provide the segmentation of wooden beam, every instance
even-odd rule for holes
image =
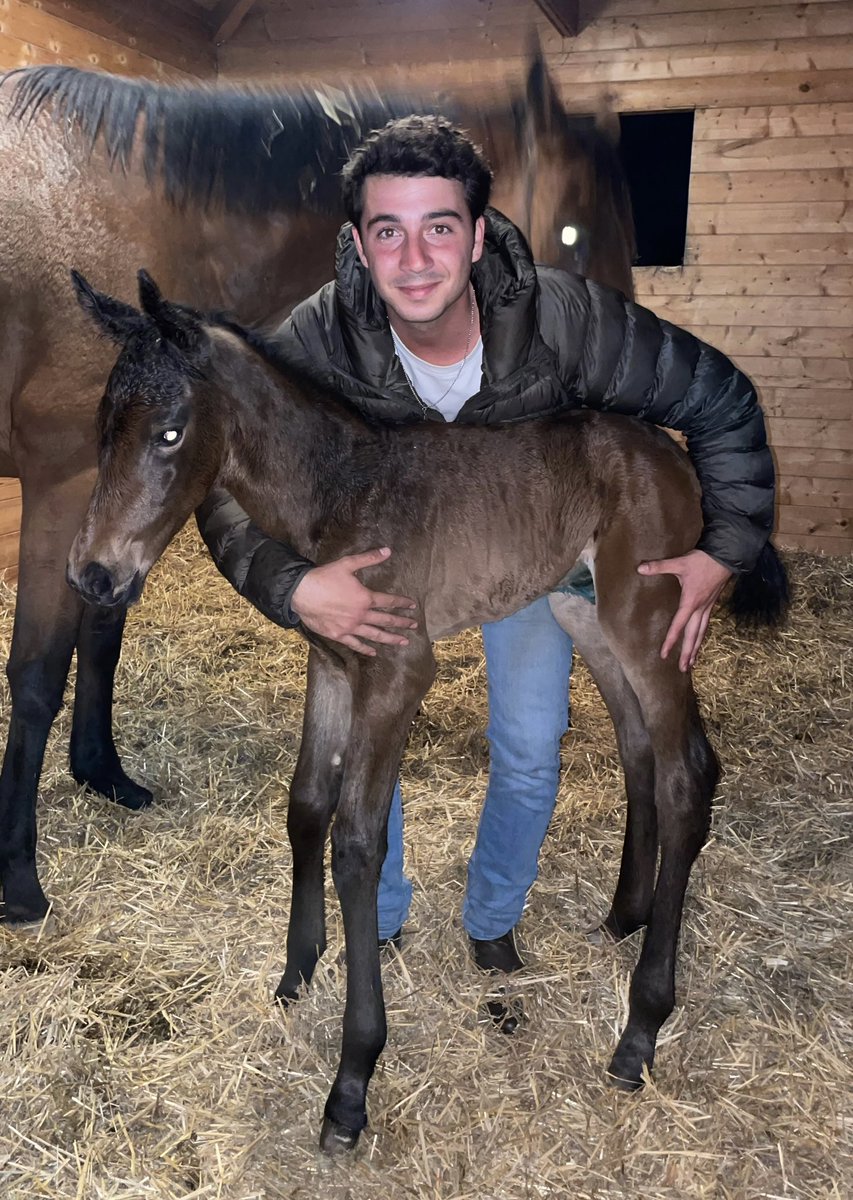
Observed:
[[[216,45],[221,45],[228,41],[238,28],[254,4],[256,0],[223,0],[213,12],[211,18],[211,26],[213,30],[213,40]]]
[[[537,5],[557,31],[564,37],[575,37],[579,30],[579,0],[534,0]]]

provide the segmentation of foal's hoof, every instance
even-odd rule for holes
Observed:
[[[605,947],[617,944],[630,936],[645,925],[646,921],[634,921],[624,925],[616,921],[612,916],[608,916],[603,922],[585,931],[584,936],[590,944],[600,947]]]
[[[275,1002],[280,1005],[282,1009],[287,1009],[299,999],[299,989],[285,984],[283,980],[278,986],[274,995]]]
[[[132,811],[137,811],[147,808],[152,804],[154,797],[150,790],[136,783],[122,771],[106,774],[95,771],[91,772],[74,768],[72,772],[75,781],[89,791],[100,795]]]
[[[646,1068],[650,1078],[654,1053],[643,1054],[634,1047],[619,1045],[607,1070],[607,1081],[610,1086],[628,1093],[639,1091],[645,1086],[644,1068]]]
[[[604,922],[585,931],[583,937],[592,945],[601,948],[615,944],[618,940]]]
[[[360,1131],[350,1129],[325,1116],[323,1122],[320,1138],[320,1147],[322,1151],[332,1156],[347,1154],[354,1149],[359,1139]]]

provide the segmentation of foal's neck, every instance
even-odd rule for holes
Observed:
[[[225,407],[226,425],[230,433],[219,480],[267,534],[283,541],[310,558],[325,531],[345,514],[352,497],[366,485],[365,469],[373,458],[369,451],[375,435],[365,421],[310,383],[270,364],[249,347],[237,342],[236,335],[226,333],[218,345],[214,370]]]

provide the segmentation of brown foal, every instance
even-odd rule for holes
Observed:
[[[503,427],[422,424],[396,428],[377,425],[275,359],[275,349],[229,323],[165,302],[148,276],[140,272],[141,313],[74,280],[83,306],[122,349],[102,400],[100,470],[89,509],[71,550],[67,578],[88,602],[106,607],[136,600],[153,563],[215,482],[228,488],[260,526],[318,563],[387,543],[395,548],[392,560],[371,569],[370,587],[415,597],[424,617],[407,645],[366,658],[311,634],[303,740],[291,788],[288,828],[293,851],[293,890],[286,967],[276,995],[290,1001],[310,978],[326,943],[323,897],[323,848],[332,817],[332,868],[346,929],[347,989],[340,1068],[327,1103],[321,1143],[327,1150],[352,1147],[366,1122],[366,1088],[386,1038],[375,901],[391,795],[410,724],[436,672],[431,642],[463,628],[503,617],[544,594],[590,667],[614,721],[626,781],[628,816],[620,875],[604,929],[616,938],[648,926],[631,986],[629,1019],[608,1069],[614,1082],[633,1090],[652,1066],[658,1030],[673,1008],[675,954],[688,875],[707,833],[718,764],[702,728],[690,676],[658,653],[679,596],[675,579],[637,575],[639,562],[682,554],[696,545],[702,525],[699,488],[687,457],[666,434],[642,422],[584,411]],[[580,558],[588,564],[595,581],[596,603],[555,590]]]

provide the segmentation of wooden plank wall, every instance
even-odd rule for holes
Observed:
[[[781,480],[778,540],[783,544],[832,553],[853,551],[853,203],[853,4],[848,0],[766,4],[735,0],[581,0],[582,27],[577,38],[563,38],[547,25],[532,0],[259,0],[219,57],[220,75],[234,79],[285,77],[334,81],[345,74],[431,89],[452,87],[486,91],[501,80],[523,77],[526,33],[536,23],[549,64],[569,106],[592,112],[605,98],[621,112],[696,108],[686,263],[683,268],[637,270],[636,285],[640,300],[726,351],[756,380],[768,415]]]
[[[215,75],[215,53],[194,33],[191,14],[177,11],[167,27],[155,19],[153,5],[132,5],[123,0],[101,3],[73,3],[69,0],[44,0],[30,4],[17,0],[0,0],[0,70],[45,63],[56,63],[99,69],[130,76],[144,76],[165,81]],[[0,478],[0,578],[12,582],[17,575],[20,522],[20,488],[17,480]]]
[[[140,4],[125,0],[30,0],[0,0],[0,70],[45,63],[59,63],[87,68],[97,68],[118,74],[149,77],[164,80],[215,76],[215,51],[200,38],[191,15],[180,7],[168,8],[159,0]]]

